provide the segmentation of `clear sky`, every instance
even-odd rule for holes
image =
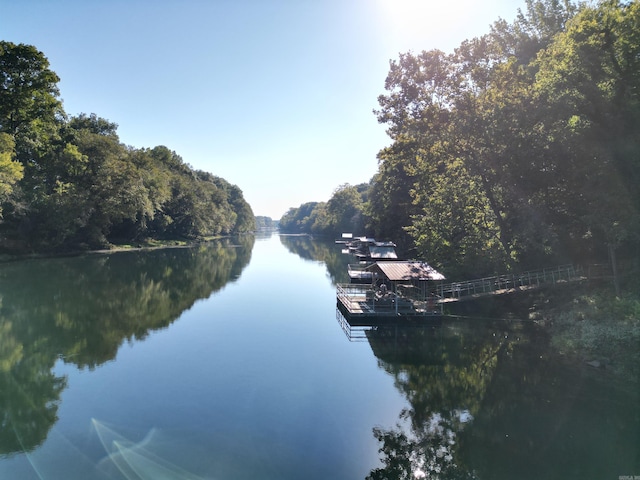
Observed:
[[[166,145],[194,168],[208,171],[240,187],[255,214],[279,219],[288,209],[309,201],[327,201],[338,185],[368,182],[377,169],[377,152],[391,142],[373,114],[392,60],[401,52],[440,49],[450,53],[462,41],[489,32],[489,26],[500,17],[512,21],[525,0],[76,0],[0,0],[0,39],[33,45],[45,54],[61,80],[59,86],[65,110],[70,115],[94,113],[119,125],[118,133],[122,142],[137,148]]]

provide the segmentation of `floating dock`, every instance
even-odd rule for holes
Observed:
[[[337,307],[349,322],[353,323],[357,319],[365,324],[369,324],[374,319],[386,321],[406,317],[433,317],[442,315],[442,304],[433,300],[423,300],[415,299],[393,292],[382,293],[372,285],[352,284],[338,284],[337,289]]]
[[[349,264],[350,284],[337,284],[337,306],[349,321],[359,318],[368,323],[372,318],[387,319],[402,317],[433,317],[442,315],[442,303],[437,301],[437,286],[445,277],[424,262],[416,261],[380,261],[370,264],[358,264],[357,268]]]

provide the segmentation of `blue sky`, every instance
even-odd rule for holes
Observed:
[[[240,187],[255,214],[279,219],[288,209],[309,201],[327,201],[338,185],[367,182],[377,170],[377,152],[391,142],[373,114],[389,68],[389,60],[397,58],[400,52],[440,49],[450,53],[462,41],[488,32],[491,23],[501,17],[511,22],[525,0],[438,0],[55,0],[0,0],[0,39],[33,45],[44,53],[61,79],[59,87],[67,114],[94,113],[117,124],[121,142],[138,148],[164,145],[179,154],[192,167],[210,172]]]

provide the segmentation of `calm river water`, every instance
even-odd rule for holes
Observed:
[[[544,332],[527,321],[445,318],[441,327],[416,326],[352,330],[337,317],[335,283],[346,281],[346,258],[333,243],[277,234],[216,242],[198,247],[11,262],[0,265],[0,479],[227,479],[362,479],[369,478],[600,479],[640,478],[640,414],[638,387],[551,352]]]

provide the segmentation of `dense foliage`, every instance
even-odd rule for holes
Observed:
[[[274,221],[271,217],[263,216],[256,216],[255,218],[256,230],[274,230],[278,228],[278,221]]]
[[[376,114],[379,122],[386,125],[393,143],[378,154],[379,167],[360,212],[367,215],[368,234],[413,244],[416,254],[453,273],[452,269],[480,273],[551,262],[603,260],[612,249],[629,258],[637,258],[640,235],[640,15],[640,1],[605,0],[595,4],[576,4],[566,0],[528,0],[526,11],[521,11],[514,22],[496,21],[487,35],[465,41],[450,55],[438,50],[404,53],[392,62]],[[308,214],[309,220],[320,215],[321,210]]]
[[[367,216],[364,212],[370,186],[366,183],[355,186],[344,184],[337,188],[328,202],[308,202],[297,208],[291,208],[280,220],[280,230],[284,232],[333,235],[338,235],[343,232],[361,233],[366,227]]]
[[[255,226],[254,214],[238,187],[207,172],[195,171],[174,152],[163,146],[139,149],[126,146],[119,141],[116,124],[92,114],[68,118],[62,107],[57,86],[59,78],[50,68],[47,58],[33,46],[0,41],[0,196],[2,219],[0,226],[0,246],[6,250],[27,251],[105,247],[112,242],[136,242],[151,238],[194,238],[251,231]]]

